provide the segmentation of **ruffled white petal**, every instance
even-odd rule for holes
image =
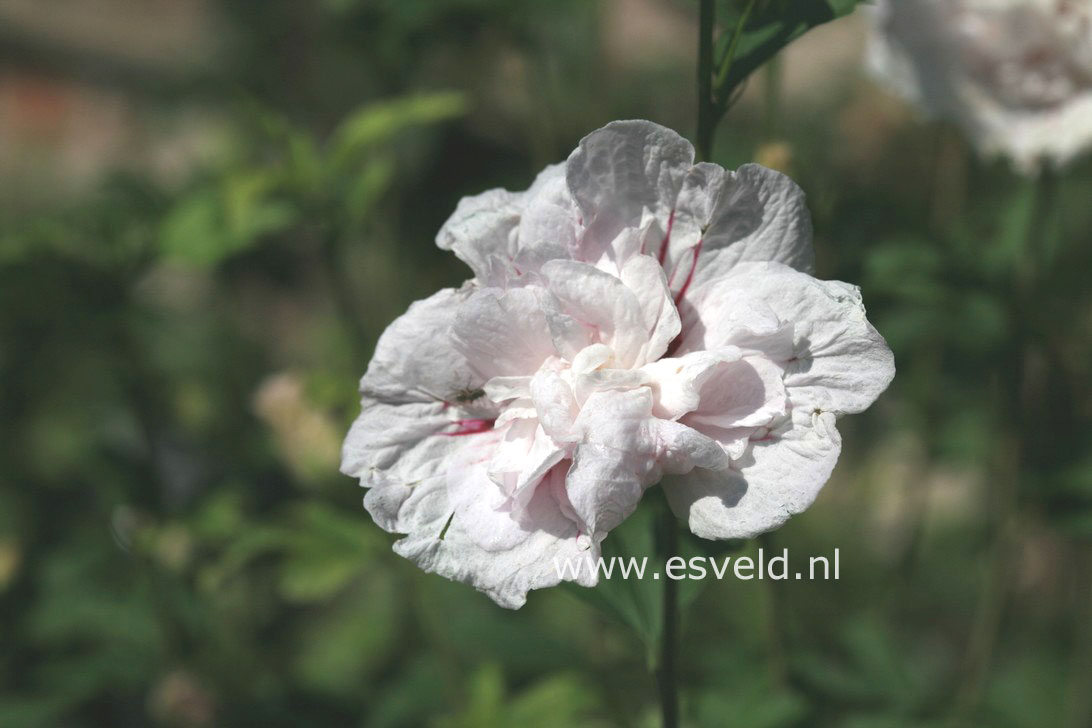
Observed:
[[[426,513],[419,514],[413,529],[394,545],[395,552],[413,561],[423,569],[473,586],[504,607],[517,608],[525,604],[528,591],[557,585],[562,580],[557,565],[567,562],[599,557],[598,547],[579,537],[578,526],[562,512],[556,485],[548,483],[536,490],[526,509],[527,527],[471,512],[467,513],[452,509],[445,488],[433,486],[431,493],[436,500],[427,511],[432,520],[425,523]],[[499,524],[506,529],[520,529],[520,535],[505,534],[497,539],[509,538],[509,547],[497,550],[488,550],[479,545],[480,534]],[[584,586],[594,586],[598,578],[594,570],[581,569],[575,581]],[[564,473],[549,477],[564,478]]]
[[[521,218],[523,195],[500,189],[493,189],[475,196],[462,198],[452,216],[444,223],[436,237],[436,243],[442,250],[451,250],[472,269],[477,279],[486,285],[503,285],[509,275],[511,261],[517,253],[516,234]]]
[[[524,375],[535,372],[547,358],[557,353],[549,337],[541,335],[547,328],[546,319],[534,291],[524,288],[508,289],[484,288],[470,295],[459,307],[451,327],[450,337],[455,347],[463,356],[474,374],[474,383],[479,386],[495,377]]]
[[[647,121],[633,120],[613,122],[585,137],[569,158],[567,164],[567,184],[580,210],[585,231],[580,253],[580,260],[595,262],[606,251],[612,240],[626,228],[640,228],[645,214],[651,214],[665,230],[682,182],[693,162],[694,151],[692,145],[672,130]]]
[[[566,313],[588,331],[590,342],[606,344],[613,350],[617,367],[630,367],[649,342],[649,334],[644,323],[642,307],[637,295],[619,279],[588,264],[571,261],[555,260],[546,264],[541,271],[548,281],[548,289],[559,301]]]
[[[760,340],[765,336],[767,354],[785,366],[785,383],[794,402],[839,414],[859,412],[868,407],[887,387],[894,375],[893,357],[881,335],[868,323],[858,288],[839,282],[824,282],[777,263],[754,263],[737,266],[730,275],[701,287],[692,298],[684,326],[689,325],[688,347],[713,347],[727,343],[741,345],[741,333],[757,340],[752,346],[764,346]],[[791,322],[791,357],[783,344]],[[723,315],[727,305],[740,314],[736,317]]]
[[[581,436],[566,483],[569,496],[577,515],[597,542],[632,513],[646,488],[659,481],[664,472],[686,472],[695,467],[726,468],[729,463],[723,452],[712,440],[685,426],[652,416],[653,397],[649,388],[631,390],[595,392],[588,400],[575,421],[574,428]]]
[[[649,255],[638,255],[629,259],[622,268],[620,278],[627,288],[636,295],[641,309],[644,328],[647,333],[647,341],[642,347],[635,361],[636,365],[657,360],[665,353],[670,343],[680,333],[681,323],[677,310],[672,300],[663,268]]]
[[[746,164],[735,171],[719,175],[706,172],[689,176],[687,183],[701,183],[704,187],[684,190],[680,200],[687,200],[689,209],[698,211],[686,217],[700,223],[701,232],[696,242],[693,234],[673,236],[666,266],[673,290],[682,293],[728,274],[734,266],[744,262],[767,261],[782,263],[804,272],[810,272],[814,264],[811,223],[803,192],[787,175],[753,164]],[[687,218],[677,218],[678,225]]]
[[[692,532],[700,537],[714,539],[749,538],[779,527],[791,516],[809,507],[832,472],[840,450],[840,437],[835,427],[833,414],[794,409],[790,417],[760,440],[752,442],[747,459],[728,470],[715,471],[696,469],[684,476],[666,478],[662,484],[672,509],[679,517],[686,519]]]

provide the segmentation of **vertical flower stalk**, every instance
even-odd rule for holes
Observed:
[[[678,690],[678,653],[679,631],[678,585],[675,580],[668,578],[663,583],[663,602],[661,640],[659,657],[655,672],[660,694],[662,722],[663,728],[677,728],[679,711]],[[664,563],[678,554],[678,525],[676,517],[668,505],[663,503],[661,526],[657,546]]]
[[[645,120],[615,121],[585,137],[565,162],[547,167],[524,193],[497,189],[463,199],[437,236],[437,245],[461,258],[474,274],[465,284],[417,302],[383,333],[360,385],[362,408],[343,445],[341,469],[368,489],[363,503],[380,528],[401,535],[393,550],[428,571],[472,585],[506,608],[522,607],[530,591],[568,582],[595,587],[602,543],[636,510],[647,489],[658,487],[669,509],[659,542],[665,560],[677,553],[679,519],[697,537],[717,540],[754,538],[808,508],[832,473],[842,444],[835,420],[869,407],[895,375],[891,351],[866,318],[859,290],[850,284],[814,279],[811,224],[802,190],[784,175],[752,163],[731,171],[695,158],[695,147],[672,130]],[[701,156],[709,156],[713,130],[738,85],[738,67],[713,75],[713,0],[702,3]],[[656,667],[666,726],[678,725],[678,585],[664,578],[663,626]],[[746,19],[740,18],[729,38],[738,40]],[[738,42],[716,64],[724,68]]]
[[[1011,284],[1015,306],[1016,339],[1014,348],[1016,365],[1009,378],[998,377],[995,387],[999,421],[1013,423],[1009,432],[1003,437],[992,464],[992,481],[1000,485],[991,498],[994,512],[994,530],[989,559],[989,570],[979,601],[964,660],[964,677],[955,696],[954,711],[956,715],[968,715],[978,706],[991,669],[1012,584],[1012,575],[1020,555],[1021,533],[1019,514],[1021,473],[1029,446],[1026,441],[1027,423],[1037,421],[1033,411],[1042,388],[1041,377],[1029,363],[1036,357],[1035,331],[1027,319],[1027,311],[1040,294],[1038,261],[1042,258],[1057,203],[1057,178],[1049,160],[1039,160],[1039,175],[1034,181],[1034,195],[1029,223],[1020,255],[1014,268]]]
[[[700,161],[709,161],[712,152],[714,131],[716,124],[716,113],[713,100],[713,35],[715,12],[713,0],[701,0],[700,7],[697,68],[698,104],[697,142],[696,146],[697,156]]]

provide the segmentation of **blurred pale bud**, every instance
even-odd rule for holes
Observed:
[[[22,562],[22,551],[18,542],[10,538],[0,540],[0,591],[5,590],[15,577],[18,572]]]
[[[791,172],[793,153],[792,146],[786,141],[778,140],[765,143],[759,146],[755,154],[755,162],[765,167],[787,174]]]
[[[213,724],[215,716],[215,703],[209,692],[198,681],[195,676],[185,670],[175,670],[162,678],[153,688],[148,698],[148,709],[153,718],[162,724],[187,728],[199,728]]]
[[[299,479],[305,483],[312,483],[337,471],[340,448],[340,434],[331,417],[307,400],[302,379],[294,373],[284,372],[270,377],[262,382],[254,396],[254,408],[256,413],[271,429],[276,443],[278,455]]]
[[[161,528],[155,538],[154,551],[155,557],[165,567],[173,571],[181,571],[189,564],[193,549],[193,540],[187,528],[179,524],[171,524]]]

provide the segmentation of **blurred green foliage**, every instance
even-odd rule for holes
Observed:
[[[10,202],[0,210],[0,635],[0,726],[103,725],[654,726],[654,688],[645,666],[659,630],[659,583],[614,581],[591,593],[575,588],[536,593],[520,612],[505,612],[468,588],[424,574],[389,551],[393,538],[370,523],[355,483],[337,474],[337,446],[357,407],[355,386],[378,335],[411,301],[466,277],[459,262],[435,249],[431,239],[460,196],[495,186],[524,188],[543,164],[564,158],[582,134],[613,118],[641,115],[687,131],[693,127],[693,54],[618,54],[619,10],[610,3],[515,0],[329,0],[313,3],[220,1],[230,51],[204,86],[177,98],[146,100],[160,114],[200,104],[217,108],[225,137],[213,160],[172,181],[138,171],[118,172],[90,194],[28,209]],[[842,552],[841,581],[686,583],[681,678],[687,726],[888,728],[974,725],[1020,728],[1088,726],[1092,631],[1092,297],[1085,278],[1092,267],[1092,163],[1034,182],[1015,177],[1003,164],[976,161],[954,129],[908,116],[860,78],[808,78],[821,92],[795,97],[786,82],[775,120],[761,99],[744,95],[720,129],[718,162],[776,159],[810,194],[821,276],[861,283],[871,318],[894,348],[900,374],[874,410],[842,422],[847,452],[819,502],[762,545],[810,556]],[[738,57],[761,52],[766,38],[845,13],[843,3],[785,4],[761,3]],[[607,544],[621,554],[652,551],[651,511],[640,511]],[[618,5],[664,25],[693,23],[695,2]],[[683,553],[751,554],[758,545],[687,542]],[[771,13],[792,15],[776,32]],[[721,4],[730,19],[744,4]]]

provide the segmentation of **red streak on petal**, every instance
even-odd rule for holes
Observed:
[[[672,209],[667,223],[665,235],[661,244],[658,256],[658,261],[662,266],[665,260],[670,241],[673,224],[675,217],[675,211]]]
[[[489,419],[458,419],[452,423],[458,427],[455,431],[438,433],[448,437],[462,436],[482,433],[492,430],[495,420]]]
[[[676,306],[678,306],[688,289],[693,279],[696,269],[697,262],[703,243],[703,238],[693,249],[693,256],[690,270],[684,283],[675,297]]]

